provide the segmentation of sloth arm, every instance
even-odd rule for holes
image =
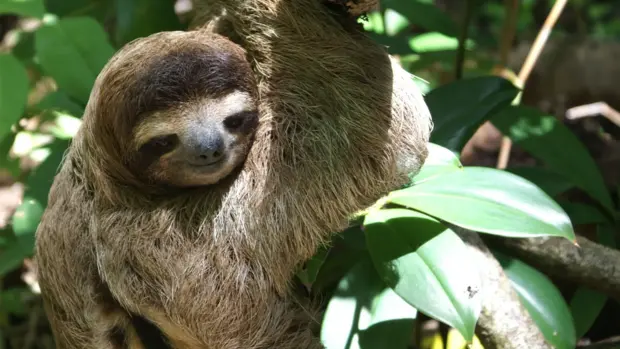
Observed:
[[[250,258],[269,270],[265,271],[279,290],[285,290],[296,266],[314,253],[316,249],[330,234],[346,227],[349,215],[368,206],[385,194],[407,182],[407,174],[418,171],[427,154],[427,144],[432,126],[430,115],[419,90],[408,73],[392,60],[384,49],[362,33],[351,18],[337,18],[318,0],[203,0],[204,4],[223,8],[242,45],[247,51],[259,84],[259,96],[262,122],[245,168],[245,177],[238,179],[238,186],[248,193],[231,195],[225,204],[236,206],[229,213],[241,218],[238,226],[249,232],[245,236]],[[254,214],[239,214],[251,210]]]
[[[36,249],[35,253],[39,274],[39,280],[44,305],[58,349],[95,349],[107,348],[101,344],[115,321],[112,307],[103,303],[97,287],[99,281],[94,252],[94,246],[89,234],[87,218],[92,210],[90,202],[81,195],[84,191],[71,185],[69,165],[66,161],[56,178],[50,192],[48,205],[37,231]]]

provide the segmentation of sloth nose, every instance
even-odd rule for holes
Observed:
[[[189,158],[188,160],[191,164],[200,166],[209,165],[217,162],[222,159],[225,153],[224,141],[220,135],[216,132],[205,135],[201,137],[194,137],[196,138],[189,147]]]

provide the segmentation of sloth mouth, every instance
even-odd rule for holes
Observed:
[[[226,162],[226,158],[224,158],[208,163],[203,163],[199,164],[188,162],[188,165],[192,168],[198,171],[205,172],[212,172],[217,170]]]

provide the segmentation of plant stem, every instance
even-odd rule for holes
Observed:
[[[516,83],[519,88],[523,88],[541,53],[555,24],[560,16],[568,0],[556,0],[540,31],[539,32],[516,79]],[[505,169],[508,165],[512,142],[508,137],[504,136],[502,142],[498,159],[497,166],[498,169]]]

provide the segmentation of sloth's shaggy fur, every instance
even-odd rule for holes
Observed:
[[[215,38],[205,30],[187,33],[161,33],[133,43],[116,54],[97,79],[84,118],[84,124],[72,144],[50,194],[50,200],[36,237],[41,289],[59,348],[148,348],[137,339],[135,318],[144,318],[155,324],[165,335],[171,347],[196,349],[323,348],[308,328],[312,320],[291,293],[289,283],[297,267],[314,253],[330,234],[346,227],[348,217],[407,181],[407,174],[418,170],[426,157],[431,124],[430,114],[411,76],[389,57],[385,50],[352,26],[345,26],[317,0],[223,0],[214,3],[223,8],[249,59],[257,82],[260,120],[255,139],[243,168],[213,186],[172,191],[151,186],[139,179],[127,153],[133,140],[112,127],[120,118],[138,114],[140,91],[127,87],[137,85],[135,72],[179,45],[196,54],[190,64],[218,51],[231,51],[233,60],[241,55],[231,42]],[[252,79],[226,70],[221,76],[245,87]],[[211,39],[216,51],[199,50]],[[177,78],[163,74],[160,80]],[[244,73],[243,62],[236,62]]]

